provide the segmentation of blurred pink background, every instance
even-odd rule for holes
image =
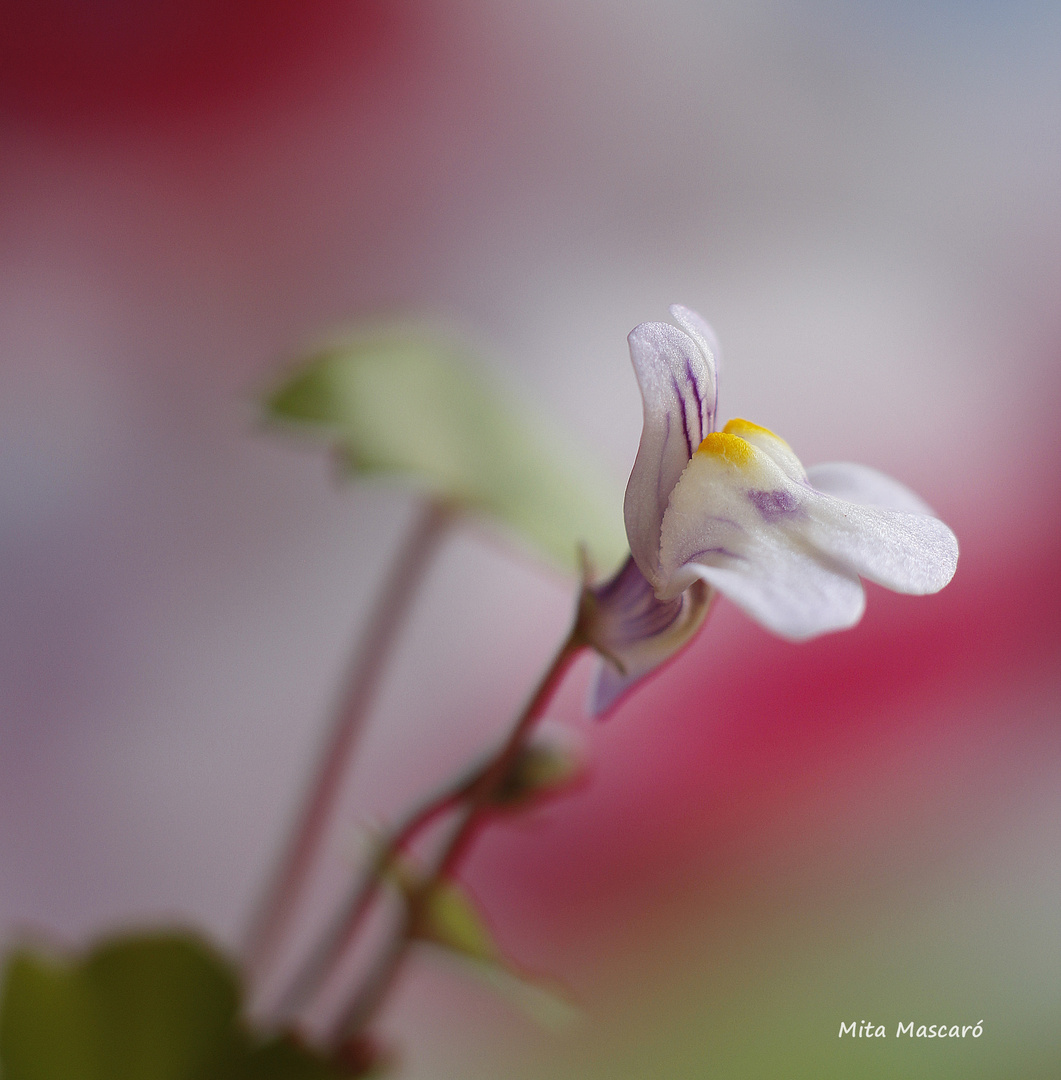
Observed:
[[[161,4],[0,1],[0,920],[7,936],[35,927],[72,942],[127,922],[193,921],[234,944],[310,764],[352,636],[412,510],[407,496],[380,488],[337,488],[319,451],[256,430],[253,398],[298,348],[332,325],[385,312],[431,316],[464,328],[504,380],[572,430],[623,485],[640,436],[640,404],[623,341],[630,327],[682,301],[711,319],[723,343],[721,417],[746,416],[783,434],[805,461],[864,460],[917,488],[958,533],[963,552],[955,582],[937,597],[914,601],[872,589],[860,628],[798,647],[772,640],[723,603],[695,645],[603,727],[580,719],[587,666],[565,688],[554,713],[585,733],[594,753],[588,786],[485,838],[466,875],[512,956],[568,985],[587,1012],[576,1032],[545,1035],[461,976],[418,965],[386,1015],[412,1076],[1057,1076],[1061,1011],[1061,542],[1061,200],[1061,15],[1050,4],[642,3],[451,0]],[[332,853],[331,881],[347,866],[357,818],[387,814],[471,755],[514,711],[567,624],[573,589],[469,530],[448,545],[385,687]],[[985,1024],[984,1039],[946,1047],[837,1044],[841,1020],[951,1022]]]

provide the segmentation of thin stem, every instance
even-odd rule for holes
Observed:
[[[584,644],[578,622],[549,666],[498,753],[490,759],[467,787],[459,804],[454,826],[416,887],[407,893],[399,921],[365,980],[334,1026],[332,1043],[337,1046],[345,1038],[362,1030],[382,1003],[399,970],[411,940],[410,932],[415,924],[419,909],[439,880],[453,871],[486,820],[486,811],[517,761],[524,744]]]
[[[361,987],[333,1027],[329,1044],[337,1048],[348,1038],[362,1031],[385,999],[399,972],[412,940],[410,933],[413,924],[414,914],[412,904],[406,901],[398,915],[398,921],[364,980]]]
[[[390,832],[389,836],[378,844],[367,866],[351,890],[332,923],[294,978],[278,1004],[278,1010],[281,1015],[289,1014],[303,1005],[319,986],[327,981],[335,967],[353,941],[362,921],[367,914],[381,882],[381,876],[390,862],[421,830],[464,798],[483,770],[483,764],[477,764],[411,810]]]
[[[382,674],[419,589],[454,516],[453,508],[434,498],[428,502],[393,563],[372,608],[365,631],[354,652],[331,731],[298,818],[253,919],[244,950],[245,968],[252,982],[262,978],[288,928],[317,855],[370,708],[380,684]]]
[[[585,646],[576,627],[564,643],[517,722],[501,752],[470,791],[467,799],[466,810],[453,834],[438,856],[431,875],[432,882],[452,872],[486,820],[484,812],[505,783],[515,764],[527,738],[542,715],[574,660]]]

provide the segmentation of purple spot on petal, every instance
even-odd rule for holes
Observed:
[[[784,516],[792,514],[799,510],[798,500],[789,492],[784,490],[765,491],[759,490],[748,491],[748,496],[759,511],[764,520],[771,522],[775,521]]]

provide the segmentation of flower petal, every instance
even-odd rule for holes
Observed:
[[[725,424],[723,432],[727,434],[735,434],[766,454],[791,480],[801,484],[806,482],[807,474],[802,464],[787,442],[770,430],[743,419],[735,418]]]
[[[634,557],[645,576],[652,580],[656,577],[661,524],[672,489],[700,442],[712,429],[715,401],[715,375],[713,354],[704,351],[694,338],[667,323],[644,323],[634,328],[628,338],[631,357],[643,398],[644,422],[640,445],[627,488],[624,509],[627,534]],[[692,327],[702,335],[698,323]]]
[[[861,619],[865,606],[865,594],[857,576],[830,565],[812,552],[775,536],[772,543],[760,537],[745,549],[744,557],[713,556],[692,566],[696,574],[768,630],[791,641],[801,641],[826,633],[852,627]]]
[[[825,463],[810,467],[807,471],[807,477],[812,487],[823,493],[858,504],[936,516],[930,506],[915,493],[902,484],[883,473],[867,466],[851,463]]]
[[[662,528],[660,574],[665,584],[656,591],[664,601],[700,577],[773,632],[790,639],[799,640],[853,625],[862,616],[864,595],[856,574],[809,547],[799,534],[808,521],[804,504],[817,495],[806,485],[794,482],[769,455],[733,433],[715,433],[706,438],[674,489]]]
[[[939,591],[953,576],[957,559],[957,540],[944,523],[923,514],[855,504],[820,492],[791,478],[789,469],[749,441],[729,431],[710,435],[690,462],[674,490],[662,527],[659,597],[664,601],[686,587],[693,574],[708,582],[773,632],[797,640],[855,624],[865,604],[858,575],[898,592],[920,594]]]
[[[951,580],[956,569],[958,549],[956,536],[942,521],[923,514],[861,505],[816,492],[806,505],[808,521],[801,531],[810,543],[851,571],[894,591],[907,594],[922,595],[938,592]]]
[[[696,312],[680,304],[669,306],[669,314],[681,329],[693,339],[705,357],[711,378],[710,384],[705,386],[703,391],[708,413],[705,434],[713,430],[717,406],[717,392],[718,366],[721,353],[717,337],[712,327]]]
[[[691,639],[706,617],[710,601],[710,589],[702,582],[696,582],[693,588],[668,601],[659,601],[632,557],[611,580],[599,586],[585,588],[580,615],[580,629],[588,642],[603,657],[590,689],[589,708],[593,716],[600,716],[614,705],[623,694],[643,678],[676,655]]]

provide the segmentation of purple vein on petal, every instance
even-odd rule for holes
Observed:
[[[714,332],[696,312],[681,305],[672,305],[669,310],[672,317],[684,333],[693,343],[703,365],[690,365],[688,354],[685,358],[688,377],[694,385],[700,405],[701,439],[714,430],[714,421],[717,402],[717,384],[716,361],[718,347]],[[697,374],[692,373],[695,366]]]
[[[630,558],[616,576],[604,584],[592,588],[599,610],[617,616],[608,636],[613,645],[624,645],[658,635],[670,627],[680,615],[684,599],[680,596],[668,601],[657,600],[651,585]]]
[[[671,491],[664,491],[664,475],[665,459],[661,456],[658,461],[657,478],[656,484],[657,498],[661,506],[661,515]],[[671,427],[671,418],[668,412],[665,417],[664,446],[669,442]]]
[[[700,428],[697,441],[697,447],[710,430],[710,421],[705,394],[695,374],[690,360],[686,358],[686,371],[688,379],[698,403],[699,409]],[[691,454],[695,451],[695,447],[691,447]]]
[[[704,556],[715,554],[723,555],[727,557],[743,561],[748,561],[746,556],[727,548],[723,546],[717,546],[699,550],[693,553],[686,558],[685,563],[694,562]]]
[[[688,415],[687,402],[679,386],[677,378],[672,375],[671,380],[680,408],[682,422],[683,432],[688,449],[688,455],[691,458],[696,448],[693,443],[688,420]],[[694,386],[694,396],[695,394],[695,383]]]

